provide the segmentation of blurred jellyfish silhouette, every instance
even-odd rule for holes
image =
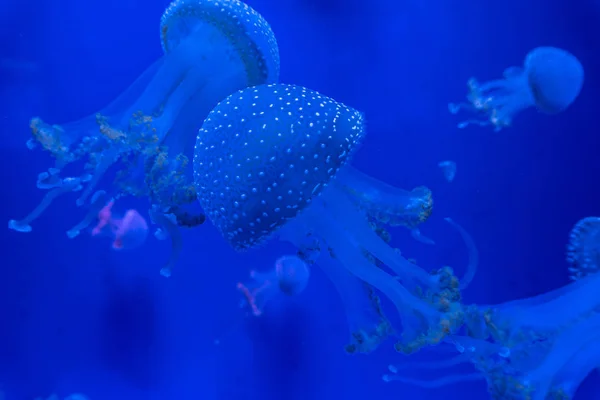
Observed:
[[[263,315],[266,305],[279,295],[289,296],[290,297],[298,295],[303,292],[307,285],[310,277],[310,270],[308,264],[302,259],[295,255],[286,255],[277,259],[273,268],[265,272],[261,272],[254,270],[250,270],[250,277],[252,281],[245,283],[239,282],[236,286],[239,291],[243,295],[243,299],[240,303],[239,308],[244,312],[242,317],[236,316],[235,321],[231,326],[214,341],[215,344],[220,344],[224,337],[232,332],[238,326],[241,321],[249,315],[257,317]]]
[[[283,294],[289,296],[294,296],[300,294],[305,288],[308,283],[310,272],[308,265],[301,259],[294,255],[292,256],[285,256],[278,259],[273,270],[263,273],[253,270],[249,273],[253,281],[249,283],[238,283],[237,287],[242,293],[246,299],[251,309],[254,316],[261,316],[264,308],[268,301],[278,294]]]
[[[569,275],[570,279],[575,280],[600,271],[600,217],[585,217],[576,223],[572,229],[569,236],[569,242],[567,246],[567,261],[569,264]]]
[[[343,295],[347,312],[356,314],[352,321],[357,322],[355,344],[364,354],[373,351],[390,333],[389,325],[374,312],[361,310],[373,296],[375,304],[379,300],[372,289],[378,289],[393,302],[402,322],[403,331],[396,348],[408,353],[430,344],[438,343],[460,325],[460,283],[449,266],[428,272],[406,259],[377,233],[377,226],[394,225],[426,220],[431,212],[430,191],[423,189],[409,192],[383,183],[351,167],[348,162],[366,135],[364,115],[356,110],[309,89],[293,85],[273,84],[244,89],[226,98],[208,115],[198,135],[194,158],[194,180],[199,199],[208,217],[235,250],[245,250],[258,246],[275,236],[296,246],[299,252],[325,271]]]
[[[456,173],[456,169],[457,167],[455,162],[453,161],[442,161],[437,164],[439,165],[438,166],[442,171],[445,178],[448,182],[452,182],[454,180]]]
[[[98,223],[92,231],[92,235],[95,236],[103,234],[114,238],[112,248],[116,250],[131,249],[141,246],[145,241],[148,235],[148,226],[146,221],[136,210],[132,209],[127,210],[122,218],[113,216],[112,208],[115,202],[111,201],[98,212]]]
[[[567,51],[553,47],[539,47],[530,51],[526,56],[523,67],[508,67],[503,74],[503,79],[480,83],[474,78],[468,79],[468,103],[449,103],[449,110],[453,115],[463,110],[482,115],[484,119],[470,119],[458,124],[458,128],[464,128],[470,125],[493,126],[496,132],[511,125],[513,118],[524,109],[534,107],[545,114],[558,114],[570,106],[580,93],[584,79],[584,71],[582,65],[576,57]]]
[[[151,222],[159,226],[158,238],[170,237],[173,250],[167,264],[161,271],[168,277],[182,245],[178,227],[192,227],[204,223],[203,213],[194,210],[196,195],[192,180],[192,167],[189,161],[193,154],[194,138],[205,116],[222,99],[241,88],[278,81],[279,72],[279,56],[277,42],[269,25],[260,14],[239,0],[175,0],[166,9],[161,19],[160,36],[164,55],[147,69],[138,79],[107,107],[77,121],[61,125],[48,124],[37,118],[32,119],[30,125],[33,136],[26,144],[30,149],[41,148],[49,152],[55,160],[54,165],[38,175],[37,188],[48,191],[40,204],[22,220],[10,220],[8,228],[22,232],[31,232],[31,223],[41,215],[58,196],[78,191],[77,206],[88,207],[97,187],[109,172],[115,174],[103,190],[113,200],[126,195],[148,198],[151,204]],[[63,177],[63,169],[74,164],[81,171],[72,177]],[[76,237],[81,229],[71,229],[68,237]]]

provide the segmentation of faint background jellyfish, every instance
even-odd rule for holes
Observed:
[[[253,315],[260,316],[263,312],[265,306],[269,300],[279,293],[289,296],[294,296],[299,294],[304,290],[308,283],[310,275],[310,271],[308,265],[301,259],[294,255],[280,257],[275,263],[274,269],[267,272],[260,272],[253,270],[249,273],[253,281],[248,283],[238,283],[237,287],[242,293],[246,299],[252,311]]]
[[[600,271],[600,217],[585,217],[576,223],[569,235],[569,241],[567,247],[567,261],[569,264],[569,275],[570,279],[575,280]]]
[[[76,205],[88,207],[93,193],[104,175],[114,172],[109,188],[103,188],[111,199],[126,195],[148,198],[151,204],[154,222],[160,225],[161,232],[171,234],[178,226],[193,227],[203,223],[205,219],[201,211],[191,212],[197,197],[192,181],[192,166],[190,162],[193,152],[195,135],[205,116],[222,99],[241,88],[277,81],[279,76],[279,55],[277,42],[269,25],[260,14],[239,0],[218,1],[212,0],[176,0],[169,5],[161,18],[160,35],[164,55],[149,67],[138,79],[107,107],[84,118],[60,126],[46,123],[39,118],[32,118],[30,126],[33,137],[26,143],[29,149],[41,148],[53,155],[54,163],[38,175],[37,188],[48,191],[39,205],[23,219],[10,221],[9,228],[22,232],[31,232],[31,223],[41,215],[57,197],[70,192],[77,192]],[[74,177],[62,177],[64,168],[77,162],[79,169]],[[77,237],[79,225],[69,231],[69,237]],[[179,238],[172,238],[174,248],[179,242]],[[174,260],[170,259],[169,271]],[[162,221],[170,226],[161,226]]]
[[[449,182],[451,182],[454,180],[456,173],[456,169],[457,167],[455,162],[453,161],[442,161],[438,163],[438,167],[441,169],[445,179]]]
[[[549,114],[555,114],[563,111],[577,98],[583,85],[584,77],[584,71],[582,65],[576,57],[565,50],[553,47],[539,47],[530,51],[526,56],[523,67],[510,67],[505,70],[502,79],[480,83],[474,78],[470,78],[468,82],[468,103],[449,103],[449,110],[452,114],[456,114],[463,109],[473,113],[481,114],[484,119],[470,119],[458,124],[459,129],[472,124],[483,126],[493,126],[496,132],[511,125],[514,117],[521,111],[530,107],[536,107],[539,111]]]
[[[194,157],[194,178],[199,200],[208,217],[235,250],[245,250],[258,246],[275,235],[303,250],[308,236],[315,236],[323,245],[314,263],[325,270],[343,271],[379,290],[392,301],[401,319],[403,330],[397,347],[400,351],[411,352],[439,341],[454,330],[461,318],[457,302],[460,298],[459,283],[450,268],[427,271],[408,261],[373,230],[367,214],[348,188],[357,186],[359,193],[378,192],[371,205],[390,218],[401,217],[414,198],[404,191],[367,176],[347,165],[366,134],[364,115],[358,111],[310,89],[292,85],[272,84],[244,89],[226,98],[210,112],[198,134]],[[381,265],[373,264],[373,259],[379,260]],[[365,296],[364,289],[356,295]],[[338,274],[327,274],[335,279]],[[363,190],[371,185],[373,190]]]
[[[140,215],[138,211],[131,209],[127,210],[122,218],[114,217],[112,209],[114,202],[110,201],[107,205],[100,210],[98,214],[98,224],[92,231],[92,235],[95,236],[103,234],[114,238],[112,248],[116,250],[131,249],[138,247],[144,243],[148,235],[148,226],[146,220]]]
[[[240,304],[240,309],[245,310],[249,309],[250,313],[245,311],[243,317],[238,320],[214,341],[215,344],[219,345],[225,336],[232,332],[246,316],[250,314],[256,317],[263,315],[264,309],[268,302],[278,295],[295,296],[303,292],[307,285],[310,277],[310,267],[303,259],[295,255],[287,255],[277,259],[274,266],[271,270],[265,272],[261,272],[254,270],[250,271],[251,282],[243,283],[239,282],[236,286],[243,296],[243,300]]]

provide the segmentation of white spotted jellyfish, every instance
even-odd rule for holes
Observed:
[[[377,321],[360,309],[366,302],[354,300],[353,296],[365,296],[360,284],[365,283],[380,291],[392,301],[401,318],[403,330],[398,348],[408,352],[439,341],[459,324],[459,282],[448,267],[429,272],[407,260],[375,232],[369,222],[370,213],[393,220],[401,219],[403,213],[430,212],[421,197],[383,183],[349,166],[349,161],[366,135],[365,116],[358,111],[310,89],[287,84],[269,84],[244,89],[226,98],[210,112],[198,134],[194,156],[194,181],[199,200],[207,216],[233,248],[239,251],[257,247],[273,236],[292,243],[301,251],[315,251],[314,263],[328,273],[337,286],[357,291],[344,298],[353,301],[349,307],[356,312],[366,330],[376,328],[368,325]],[[380,266],[373,264],[373,258],[381,262]]]
[[[253,270],[250,272],[251,282],[247,283],[238,283],[237,287],[244,296],[248,303],[254,316],[258,316],[262,315],[264,308],[268,301],[278,294],[282,294],[288,296],[295,296],[303,292],[308,283],[310,275],[310,270],[308,265],[296,255],[287,255],[276,260],[274,268],[266,272],[260,272]]]
[[[171,237],[173,249],[181,247],[178,226],[191,227],[204,223],[204,214],[192,211],[197,196],[192,182],[192,158],[196,132],[211,109],[227,96],[242,88],[279,81],[279,55],[277,42],[269,25],[261,15],[243,2],[236,0],[175,0],[165,10],[160,23],[160,37],[164,55],[146,69],[138,79],[107,107],[77,121],[61,125],[47,124],[39,118],[33,118],[30,125],[33,136],[27,144],[30,149],[41,148],[51,154],[55,161],[51,167],[38,175],[37,188],[48,191],[40,204],[26,217],[9,221],[8,228],[21,232],[30,232],[32,222],[42,215],[57,197],[70,192],[79,192],[76,206],[96,208],[87,215],[94,215],[103,203],[95,203],[93,194],[105,174],[111,178],[109,186],[98,192],[114,199],[128,195],[150,199],[152,221]],[[89,221],[88,217],[68,232],[68,237],[76,237]],[[66,166],[77,175],[69,177],[62,176]],[[163,274],[169,276],[171,265],[175,260],[171,259]]]
[[[463,110],[482,115],[484,119],[469,119],[458,124],[458,128],[464,128],[470,125],[491,126],[497,131],[510,126],[515,116],[520,112],[533,106],[542,113],[555,114],[562,112],[571,105],[580,93],[584,79],[584,70],[579,60],[572,54],[565,50],[553,47],[539,47],[530,51],[526,56],[523,67],[512,66],[506,69],[503,74],[503,79],[494,80],[481,83],[474,78],[468,80],[468,103],[449,103],[449,110],[453,115]]]

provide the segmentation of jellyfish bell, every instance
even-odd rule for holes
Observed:
[[[312,90],[292,85],[273,84],[244,89],[231,95],[216,106],[206,119],[198,135],[194,157],[194,181],[199,200],[208,217],[232,246],[238,250],[251,249],[276,235],[302,249],[309,234],[319,238],[324,243],[316,264],[332,271],[346,270],[356,277],[384,293],[394,304],[402,319],[406,351],[415,350],[430,342],[435,342],[452,330],[458,317],[452,301],[446,301],[456,287],[455,280],[444,274],[430,274],[404,258],[373,231],[365,213],[355,200],[346,185],[369,186],[379,193],[384,205],[395,204],[393,208],[383,207],[379,211],[390,216],[403,212],[411,197],[402,191],[371,178],[367,180],[347,164],[366,134],[364,115],[358,111]],[[377,266],[365,256],[365,252],[381,261],[391,272]],[[377,208],[378,204],[372,203],[370,208]]]
[[[582,88],[584,79],[584,70],[579,60],[572,54],[565,50],[554,47],[539,47],[530,51],[526,56],[523,67],[510,67],[505,70],[502,79],[480,83],[474,78],[470,78],[468,82],[468,103],[449,103],[449,110],[453,115],[463,110],[483,115],[485,119],[471,119],[458,124],[458,128],[464,128],[469,125],[493,126],[496,132],[511,125],[513,118],[520,112],[528,108],[534,107],[545,114],[554,114],[562,112],[572,104],[578,96]]]
[[[191,159],[197,131],[205,117],[218,102],[238,89],[277,81],[279,76],[279,55],[277,42],[269,25],[259,13],[239,0],[175,0],[166,9],[161,19],[160,36],[164,55],[147,69],[138,79],[107,107],[77,121],[61,125],[47,124],[39,118],[32,118],[30,125],[33,136],[26,145],[31,149],[40,148],[50,153],[55,159],[54,164],[38,175],[38,188],[50,191],[39,206],[22,220],[12,220],[8,227],[21,232],[31,231],[31,223],[39,217],[58,195],[77,191],[76,205],[88,208],[90,197],[105,175],[115,173],[107,190],[114,198],[125,195],[149,198],[154,221],[167,224],[159,227],[171,237],[173,249],[180,248],[177,226],[191,227],[204,223],[203,214],[190,215],[186,206],[197,201],[192,179]],[[74,163],[82,169],[78,176],[62,177],[65,167]],[[175,260],[170,259],[166,274]]]
[[[308,283],[310,275],[310,270],[307,264],[297,256],[293,255],[294,256],[285,256],[278,259],[275,264],[275,271],[279,288],[282,293],[289,296],[297,295],[304,291]]]

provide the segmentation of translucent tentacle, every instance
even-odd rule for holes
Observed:
[[[63,194],[68,192],[81,190],[81,180],[78,178],[66,178],[62,180],[62,185],[49,191],[44,197],[38,206],[29,214],[21,220],[10,220],[8,224],[8,228],[21,232],[29,232],[32,230],[30,223],[37,219],[53,201],[54,199]]]
[[[151,209],[150,214],[151,219],[157,224],[161,226],[168,234],[171,239],[171,253],[166,265],[161,268],[160,272],[162,276],[169,277],[171,276],[173,268],[180,256],[182,248],[182,241],[181,234],[176,223],[164,214],[155,210]]]
[[[465,229],[460,225],[447,216],[445,220],[459,232],[463,239],[465,243],[468,250],[468,258],[469,260],[466,273],[460,281],[460,289],[463,290],[467,288],[472,281],[476,273],[479,262],[479,256],[478,251],[473,239]]]
[[[425,187],[418,187],[410,191],[394,187],[378,180],[353,168],[348,167],[338,173],[337,185],[350,195],[351,200],[378,222],[393,226],[401,225],[411,229],[416,227],[428,219],[432,211],[433,203],[431,191]]]
[[[107,195],[105,191],[99,189],[92,197],[90,206],[84,218],[77,224],[72,228],[67,231],[67,236],[72,239],[78,236],[82,230],[88,227],[97,217],[100,210],[107,204],[109,200]]]

